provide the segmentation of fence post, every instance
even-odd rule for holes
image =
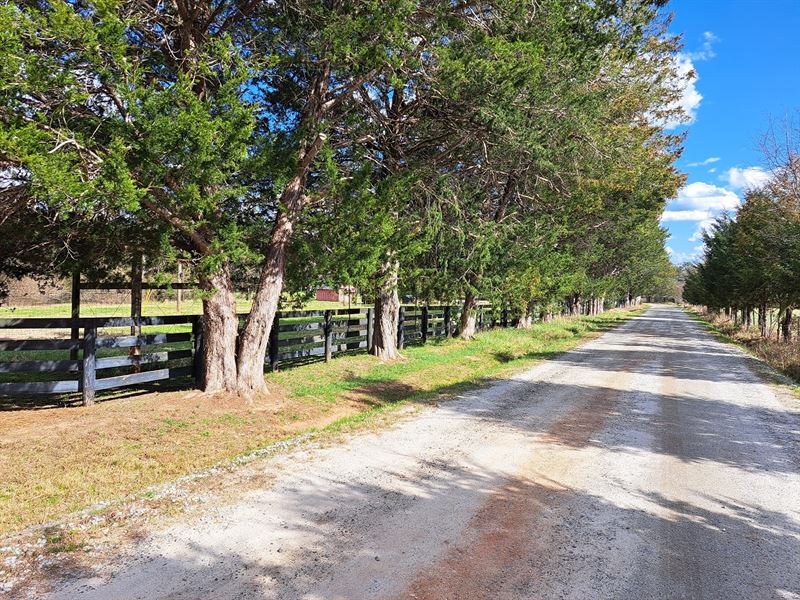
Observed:
[[[366,318],[367,322],[366,327],[366,344],[367,352],[371,354],[372,344],[373,327],[372,316],[372,309],[368,308],[366,312]]]
[[[279,349],[279,325],[280,321],[278,312],[276,311],[273,321],[268,345],[269,351],[269,357],[271,368],[273,372],[278,370],[279,363],[278,359]]]
[[[77,360],[79,349],[77,345],[80,336],[78,319],[80,315],[80,272],[76,270],[72,273],[71,294],[71,317],[73,321],[71,328],[71,340],[76,346],[70,349],[70,360]]]
[[[97,329],[95,325],[91,325],[84,328],[83,352],[82,365],[82,401],[84,406],[90,406],[94,404],[95,400],[96,370],[96,341]]]
[[[204,386],[204,378],[205,374],[204,363],[205,359],[204,352],[203,325],[202,316],[195,316],[192,321],[192,331],[194,348],[193,359],[193,374],[196,387],[202,389]]]
[[[130,349],[129,354],[134,360],[132,369],[134,373],[141,371],[141,365],[140,360],[142,352],[141,341],[142,294],[143,272],[143,255],[137,254],[132,263],[131,278],[132,283],[131,288],[131,317],[133,321],[131,328],[131,335],[137,337],[136,345]]]
[[[503,304],[502,313],[502,320],[501,324],[503,328],[507,328],[508,326],[508,311],[507,304],[505,303]]]
[[[429,319],[428,306],[426,305],[422,307],[421,331],[422,337],[422,344],[426,344],[428,337],[428,333]]]
[[[398,324],[397,345],[398,349],[403,349],[404,345],[404,307],[400,305],[399,309],[398,320]]]
[[[443,316],[444,320],[445,336],[449,339],[452,335],[451,310],[450,304],[444,307],[444,314]]]
[[[332,311],[329,309],[324,311],[324,346],[325,362],[330,362],[332,351]]]

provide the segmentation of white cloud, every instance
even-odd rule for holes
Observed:
[[[703,241],[703,233],[710,231],[717,217],[724,211],[733,211],[741,205],[741,200],[735,192],[725,188],[704,182],[695,182],[681,188],[677,196],[668,203],[669,210],[665,210],[661,218],[661,222],[682,221],[693,221],[697,223],[694,231],[688,239],[689,242]]]
[[[706,211],[731,210],[738,208],[742,202],[736,193],[725,188],[703,182],[695,182],[685,186],[679,190],[678,196],[669,203],[671,207],[686,209],[693,209]]]
[[[716,172],[718,170],[715,168],[710,168],[712,169],[708,169],[708,173],[712,174]]]
[[[711,214],[709,211],[701,210],[666,210],[662,215],[661,220],[662,222],[675,221],[699,221],[711,218]]]
[[[735,189],[744,190],[756,188],[760,187],[768,181],[770,176],[769,173],[762,168],[757,166],[743,168],[735,167],[729,169],[719,177],[728,182],[728,185]]]
[[[691,167],[697,167],[704,166],[720,161],[720,157],[710,157],[702,161],[690,163],[686,166]]]
[[[672,83],[681,95],[672,108],[681,108],[684,114],[682,119],[675,118],[667,120],[664,124],[665,129],[673,129],[682,125],[689,125],[695,122],[698,110],[703,99],[696,86],[699,77],[694,63],[711,59],[715,56],[713,44],[719,40],[712,32],[708,31],[703,33],[703,42],[700,50],[692,52],[680,52],[675,55],[673,65],[677,79]]]
[[[703,42],[700,50],[698,51],[687,53],[688,56],[694,60],[699,61],[708,60],[715,57],[716,55],[712,45],[720,39],[710,31],[703,32]]]
[[[703,234],[710,232],[712,227],[716,219],[710,218],[699,222],[694,232],[688,239],[689,242],[697,242],[703,240]],[[701,246],[697,247],[702,249],[702,246]]]

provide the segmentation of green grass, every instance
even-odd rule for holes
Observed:
[[[336,359],[327,364],[316,366],[313,378],[303,377],[298,369],[267,375],[268,382],[274,382],[288,389],[294,397],[321,403],[335,403],[343,394],[368,390],[380,402],[393,401],[400,397],[409,400],[425,399],[459,390],[495,376],[516,370],[534,361],[551,357],[572,347],[579,341],[591,333],[605,331],[632,313],[613,311],[600,316],[536,324],[530,330],[498,329],[481,333],[473,341],[451,340],[434,342],[427,345],[410,347],[403,350],[404,361],[376,365],[370,356],[354,356],[345,360]],[[379,389],[391,383],[396,384],[384,390]]]

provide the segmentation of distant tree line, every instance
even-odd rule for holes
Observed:
[[[77,269],[93,278],[110,277],[144,254],[149,271],[171,272],[177,260],[190,264],[204,296],[205,388],[250,394],[264,389],[263,364],[273,319],[283,297],[296,297],[322,284],[356,286],[375,302],[374,354],[395,357],[399,297],[463,302],[461,336],[473,336],[477,303],[481,298],[508,303],[524,327],[541,311],[666,292],[673,276],[658,218],[684,179],[673,166],[683,141],[663,127],[682,118],[679,99],[688,76],[675,69],[680,40],[669,33],[662,0],[324,1],[267,2],[256,0],[15,0],[0,5],[0,273],[66,275]],[[234,291],[250,291],[254,304],[241,328],[236,314]]]
[[[747,191],[744,203],[734,217],[723,214],[704,235],[705,251],[702,262],[690,269],[684,285],[683,297],[686,301],[726,313],[746,327],[754,323],[756,314],[761,336],[768,337],[768,311],[778,311],[781,336],[787,342],[791,341],[793,312],[800,307],[800,151],[800,129],[790,121],[780,127],[781,134],[772,134],[765,139],[764,148],[770,175],[768,182],[761,187]]]

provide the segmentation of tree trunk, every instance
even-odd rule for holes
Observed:
[[[373,333],[372,348],[371,353],[383,360],[399,359],[401,355],[398,350],[398,324],[400,303],[397,289],[399,268],[398,260],[390,259],[383,266],[379,275],[378,291],[376,295],[374,308],[375,322]]]
[[[532,299],[527,303],[525,313],[522,315],[517,324],[517,328],[522,329],[528,329],[532,326],[534,315],[535,303]]]
[[[467,291],[464,298],[463,308],[460,319],[460,338],[470,340],[474,338],[476,332],[477,298],[473,292]]]
[[[784,342],[790,342],[792,334],[791,328],[793,313],[793,307],[786,307],[785,311],[781,326],[782,335]]]
[[[286,208],[278,214],[272,232],[255,297],[240,337],[238,364],[238,392],[247,396],[266,391],[266,384],[264,378],[264,365],[271,330],[278,307],[283,285],[288,250],[295,220],[302,209],[304,197],[305,174],[292,179],[286,187],[281,197],[281,205]]]
[[[235,301],[228,264],[224,264],[218,272],[209,276],[200,274],[199,280],[200,288],[213,294],[203,299],[203,363],[201,387],[204,391],[211,392],[224,391],[235,392],[237,383],[236,346],[238,326]]]
[[[762,302],[759,306],[758,313],[758,322],[759,326],[760,334],[762,338],[766,338],[768,333],[767,328],[767,307],[766,302]]]

